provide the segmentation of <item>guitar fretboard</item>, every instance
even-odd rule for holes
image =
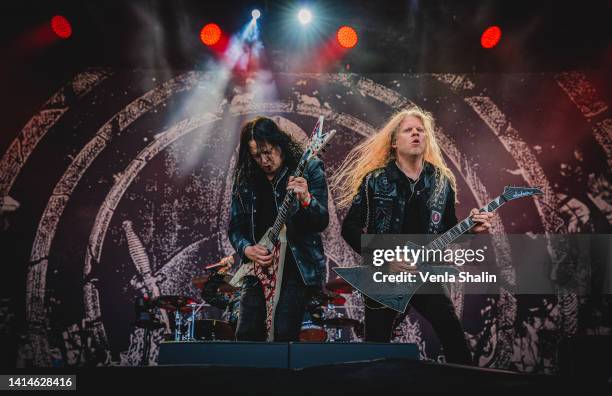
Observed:
[[[470,217],[468,217],[460,222],[433,241],[427,246],[430,249],[442,250],[460,236],[474,227],[475,223]],[[479,210],[482,212],[493,212],[503,205],[507,200],[502,196],[498,196]]]
[[[287,191],[284,199],[278,211],[278,213],[269,235],[270,241],[274,243],[277,241],[280,232],[286,221],[289,210],[294,203],[295,199],[295,195],[293,191]],[[310,157],[308,149],[304,154],[300,160],[297,167],[292,176],[297,177],[301,177],[307,164]]]

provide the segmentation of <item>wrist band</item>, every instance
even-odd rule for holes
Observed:
[[[309,192],[307,199],[301,202],[301,206],[304,208],[308,207],[309,206],[311,201],[311,196]]]

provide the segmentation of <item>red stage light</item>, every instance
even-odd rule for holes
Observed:
[[[488,49],[492,48],[498,44],[500,40],[502,33],[501,29],[497,26],[489,26],[483,33],[481,37],[481,43],[482,47]]]
[[[221,38],[222,33],[221,29],[216,23],[210,23],[205,25],[202,29],[200,33],[200,38],[203,43],[208,46],[212,46],[218,43]]]
[[[51,18],[51,27],[54,33],[59,37],[63,39],[66,39],[70,37],[72,33],[71,23],[63,16],[57,15]]]
[[[358,36],[356,30],[349,26],[343,26],[338,29],[336,37],[338,42],[341,47],[349,49],[355,47],[358,42]]]

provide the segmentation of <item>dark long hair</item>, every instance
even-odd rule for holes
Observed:
[[[272,119],[265,117],[258,117],[243,126],[240,135],[240,141],[238,154],[238,158],[234,173],[234,188],[253,180],[253,176],[258,172],[262,172],[257,164],[252,157],[249,150],[249,141],[254,139],[258,146],[262,144],[267,143],[280,148],[284,166],[287,166],[291,172],[296,168],[304,150],[296,140],[286,132],[281,130],[278,126]]]

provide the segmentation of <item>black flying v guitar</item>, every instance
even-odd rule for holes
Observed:
[[[373,279],[374,272],[380,269],[371,265],[355,267],[333,268],[337,274],[362,293],[382,304],[399,312],[404,312],[412,297],[424,283],[420,276],[416,276],[414,282],[399,282],[376,284]],[[502,194],[480,209],[481,212],[493,212],[507,202],[520,198],[544,194],[539,188],[506,186]],[[474,227],[475,223],[469,216],[438,237],[427,245],[425,249],[444,251],[446,247],[460,236]],[[421,261],[414,263],[418,271],[425,271],[432,275],[456,274],[459,272],[456,266],[440,265],[434,265]],[[405,245],[410,249],[419,250],[423,247],[406,240]]]

